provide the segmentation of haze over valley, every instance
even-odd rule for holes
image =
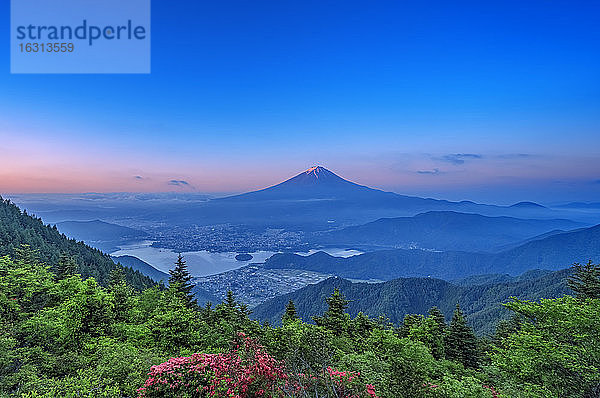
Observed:
[[[314,166],[281,183],[256,191],[230,196],[215,196],[199,194],[124,194],[20,195],[12,197],[15,202],[48,223],[56,224],[61,233],[111,254],[114,260],[164,282],[179,253],[183,255],[196,284],[205,297],[222,299],[229,289],[250,306],[256,306],[281,294],[286,294],[334,276],[374,283],[405,277],[433,277],[449,281],[481,274],[508,274],[515,276],[533,269],[557,270],[566,268],[574,261],[583,261],[600,256],[598,229],[600,214],[592,204],[542,204],[524,200],[512,205],[504,206],[464,201],[459,202],[410,196],[380,190],[346,180],[324,167]]]

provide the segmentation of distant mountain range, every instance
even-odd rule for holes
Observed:
[[[309,256],[304,256],[288,253],[276,254],[266,261],[265,267],[273,269],[300,269],[333,274],[347,278],[368,280],[373,279],[387,280],[403,277],[433,277],[450,280],[478,274],[505,273],[516,275],[532,269],[541,269],[558,270],[569,266],[575,261],[584,262],[590,259],[597,261],[600,257],[600,224],[593,227],[552,235],[542,239],[529,242],[517,247],[498,253],[478,253],[459,251],[431,251],[415,249],[411,250],[402,249],[377,251],[346,258],[333,257],[323,252],[319,252]]]
[[[570,230],[583,227],[584,224],[562,219],[549,219],[545,220],[527,219],[520,219],[512,217],[490,217],[477,214],[461,213],[450,211],[436,211],[419,214],[413,217],[384,218],[366,224],[318,234],[314,238],[316,243],[323,245],[337,246],[342,247],[356,245],[403,248],[413,247],[440,250],[483,251],[495,251],[500,247],[519,242],[531,237],[557,229]]]
[[[507,274],[488,274],[476,275],[449,281],[452,283],[461,286],[472,286],[496,283],[521,282],[521,281],[537,279],[557,271],[534,269],[517,276],[511,276]]]
[[[556,206],[556,207],[560,208],[581,209],[600,209],[600,202],[594,202],[590,203],[582,202],[573,202],[565,204]]]
[[[430,307],[438,306],[449,322],[456,304],[459,303],[469,322],[480,335],[493,333],[496,322],[509,314],[501,305],[513,297],[524,299],[536,299],[548,297],[558,297],[571,293],[566,284],[566,279],[570,272],[569,268],[547,274],[539,274],[531,273],[515,280],[461,286],[438,279],[430,278],[401,278],[382,283],[354,283],[341,278],[331,278],[317,284],[307,286],[294,292],[271,299],[253,309],[252,318],[278,324],[289,300],[293,300],[299,315],[304,321],[311,321],[312,316],[322,314],[327,308],[325,300],[337,287],[350,300],[348,311],[353,317],[362,312],[375,318],[384,313],[393,323],[400,323],[406,314],[426,314]]]
[[[550,219],[566,218],[591,224],[600,223],[600,214],[574,207],[548,208],[532,202],[520,202],[510,206],[485,205],[467,201],[457,202],[411,196],[379,190],[349,181],[321,166],[315,166],[283,182],[261,190],[226,197],[210,199],[204,196],[183,197],[179,195],[129,194],[85,194],[47,198],[18,196],[17,198],[27,209],[43,216],[45,220],[55,223],[61,221],[98,219],[110,222],[130,218],[145,222],[159,222],[171,225],[187,226],[192,225],[211,225],[227,223],[301,231],[306,232],[363,224],[385,217],[408,217],[430,211],[451,211],[492,216],[507,216],[519,218]]]
[[[512,205],[509,207],[516,208],[546,208],[546,207],[537,203],[533,202],[525,201],[521,201],[523,202],[519,202]]]
[[[212,200],[199,204],[188,216],[188,220],[204,224],[212,222],[233,222],[287,227],[296,226],[305,231],[326,228],[361,224],[384,217],[412,216],[429,211],[451,211],[473,213],[491,216],[505,216],[546,219],[559,218],[565,214],[531,202],[523,202],[510,206],[501,206],[480,204],[469,201],[456,202],[403,195],[371,188],[344,179],[324,167],[315,166],[279,184],[260,190]],[[577,215],[582,219],[590,216]]]
[[[79,241],[83,241],[87,244],[91,246],[107,252],[115,251],[118,245],[126,244],[127,242],[138,241],[149,238],[149,235],[145,232],[124,226],[114,224],[98,220],[91,221],[69,221],[61,222],[56,224],[57,228],[68,237]]]

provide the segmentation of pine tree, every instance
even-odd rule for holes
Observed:
[[[116,267],[109,273],[109,283],[108,288],[112,296],[114,305],[113,310],[116,322],[126,321],[128,316],[129,311],[133,305],[132,301],[133,291],[127,284],[125,280],[125,275],[121,267]]]
[[[432,345],[432,355],[437,359],[442,359],[445,355],[444,344],[448,331],[448,326],[445,321],[445,317],[438,307],[432,306],[428,312],[428,319],[432,320],[436,326],[432,333],[432,341],[436,342],[437,344]]]
[[[443,314],[439,309],[438,307],[434,306],[433,305],[428,312],[430,318],[432,318],[436,323],[438,325],[438,329],[441,335],[445,336],[448,330],[448,326],[446,323],[445,318]]]
[[[169,271],[170,276],[169,279],[169,287],[179,293],[185,301],[189,308],[197,308],[197,302],[192,292],[194,285],[191,281],[192,277],[187,268],[186,262],[181,254],[178,254],[178,258],[175,264],[175,268]]]
[[[110,271],[109,278],[109,282],[108,286],[111,290],[123,283],[125,283],[125,276],[121,267],[115,267]]]
[[[21,244],[13,250],[15,254],[14,257],[17,262],[21,264],[32,266],[39,265],[40,263],[38,259],[39,257],[39,252],[31,247],[30,245],[26,244]]]
[[[232,290],[228,290],[226,294],[226,297],[223,303],[227,308],[231,310],[235,310],[238,304],[235,298],[235,296]]]
[[[77,270],[77,263],[73,257],[64,253],[60,255],[58,263],[56,269],[56,278],[59,280],[64,279],[70,276],[75,274]]]
[[[600,265],[595,264],[594,265],[590,259],[586,264],[575,263],[572,267],[575,272],[568,279],[568,285],[575,294],[578,299],[589,299],[587,298],[595,299],[600,298]]]
[[[225,298],[222,303],[216,306],[216,314],[219,319],[223,319],[228,321],[237,324],[240,318],[238,309],[239,305],[232,290],[228,290]]]
[[[210,325],[213,325],[215,320],[215,313],[212,307],[212,303],[211,302],[207,302],[204,307],[200,307],[199,313],[199,317],[202,322],[203,320],[206,324]]]
[[[349,302],[339,290],[338,288],[335,288],[331,296],[326,299],[328,305],[328,309],[322,316],[313,318],[315,322],[318,326],[322,326],[332,331],[338,336],[343,334],[347,329],[350,317],[345,311],[347,309]]]
[[[233,292],[229,289],[223,302],[217,305],[215,309],[215,319],[227,321],[234,330],[243,330],[250,322],[248,317],[251,312],[246,304],[240,303],[237,301]]]
[[[403,321],[399,329],[398,328],[398,333],[400,337],[408,337],[411,329],[415,327],[419,327],[422,323],[424,319],[423,315],[417,314],[406,314],[403,319]]]
[[[351,320],[351,327],[352,335],[356,338],[367,338],[371,333],[375,329],[381,327],[376,320],[370,319],[367,315],[360,311],[355,318]]]
[[[477,339],[471,327],[467,325],[465,318],[457,303],[450,325],[449,331],[445,341],[445,353],[447,359],[462,363],[465,367],[472,368],[477,368],[479,360],[478,356]]]
[[[285,324],[294,322],[298,320],[299,319],[294,302],[290,299],[288,303],[286,306],[285,312],[282,317],[282,323]]]

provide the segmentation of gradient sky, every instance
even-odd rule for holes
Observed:
[[[274,184],[317,163],[355,182],[401,193],[505,203],[520,200],[535,200],[547,203],[565,200],[600,200],[600,3],[588,1],[449,2],[347,1],[235,1],[221,2],[152,0],[152,73],[148,75],[10,75],[9,70],[9,2],[1,2],[0,81],[0,193],[35,192],[87,192],[195,190],[203,192],[237,192]]]

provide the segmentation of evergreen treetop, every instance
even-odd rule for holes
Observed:
[[[67,253],[62,253],[59,258],[58,263],[56,267],[56,276],[58,280],[64,279],[69,276],[74,275],[77,271],[78,266],[75,260],[72,256],[65,254]]]
[[[197,307],[197,302],[192,292],[194,285],[191,281],[192,277],[188,270],[186,262],[181,254],[179,252],[174,269],[169,270],[170,277],[169,278],[169,287],[179,293],[190,308],[194,308]]]
[[[575,272],[568,279],[568,285],[572,289],[578,299],[595,299],[600,298],[600,265],[596,264],[594,265],[590,259],[586,264],[575,263],[572,267]]]
[[[283,324],[290,323],[297,321],[299,319],[295,305],[293,301],[289,300],[288,304],[286,306],[285,312],[282,317],[282,322]]]
[[[335,288],[331,296],[326,299],[328,306],[327,311],[322,316],[312,317],[317,325],[326,327],[333,331],[335,335],[340,335],[347,331],[347,327],[350,319],[350,315],[345,312],[348,306],[349,302],[337,287]]]
[[[445,354],[447,359],[453,360],[461,363],[466,367],[476,369],[479,363],[477,344],[477,339],[471,327],[469,327],[459,305],[457,304],[450,324],[449,331],[445,340]]]

